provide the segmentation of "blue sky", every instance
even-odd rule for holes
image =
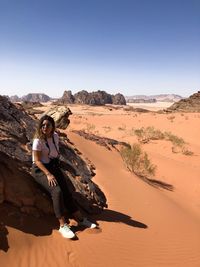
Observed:
[[[30,93],[45,93],[53,97],[61,97],[65,90],[71,90],[73,94],[83,89],[89,91],[103,90],[113,94],[120,92],[125,95],[175,93],[184,96],[188,96],[200,89],[200,0],[69,0],[0,0],[0,95],[16,95],[20,96]]]

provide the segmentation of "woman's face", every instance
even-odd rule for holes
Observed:
[[[51,134],[52,130],[52,125],[50,121],[46,120],[45,119],[42,123],[41,128],[42,133],[47,136],[49,136]]]

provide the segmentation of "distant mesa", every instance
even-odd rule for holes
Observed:
[[[51,100],[51,99],[48,95],[41,93],[30,93],[26,95],[21,97],[21,98],[16,95],[9,97],[9,100],[12,102],[36,102],[34,103],[39,102],[47,102]]]
[[[108,104],[122,105],[126,105],[126,101],[124,96],[123,95],[119,93],[115,95],[113,95],[109,94],[104,91],[101,91],[99,90],[95,92],[92,92],[90,93],[85,90],[82,90],[77,93],[73,95],[72,95],[71,91],[64,91],[64,93],[62,97],[56,102],[54,103],[59,104],[73,104],[71,103],[78,104],[96,105],[98,106]]]
[[[125,97],[128,104],[129,103],[154,103],[158,101],[161,102],[176,102],[182,99],[183,99],[183,97],[179,95],[173,94],[161,94],[157,95],[148,95],[150,96],[145,95],[141,95],[127,96]]]
[[[62,105],[71,104],[80,104],[95,105],[99,106],[100,105],[110,104],[119,105],[126,105],[126,101],[124,96],[123,95],[119,93],[114,95],[108,94],[107,92],[98,90],[99,91],[89,93],[85,90],[80,91],[77,93],[73,95],[71,91],[69,89],[68,91],[64,91],[63,96],[55,101],[54,100],[54,104]],[[9,97],[8,97],[11,102],[31,102],[35,103],[40,102],[47,102],[55,99],[49,97],[48,95],[40,93],[30,93],[20,98],[16,95]]]
[[[22,97],[22,101],[37,102],[47,102],[51,100],[51,99],[48,95],[41,93],[31,93]]]
[[[56,100],[43,93],[30,93],[20,98],[16,95],[8,97],[11,102],[46,102],[54,100],[54,104],[62,105],[71,104],[85,104],[90,105],[99,106],[107,104],[120,105],[126,105],[126,103],[154,103],[158,101],[165,102],[173,102],[171,103],[177,102],[183,99],[183,97],[179,95],[173,94],[168,94],[152,95],[146,96],[148,95],[136,95],[123,97],[125,96],[119,93],[114,95],[108,94],[107,92],[100,90],[92,92],[87,92],[86,90],[82,90],[78,92],[73,95],[70,90],[65,90],[62,97]]]
[[[136,99],[129,99],[128,98],[127,103],[156,103],[157,101],[155,98],[151,99],[152,98],[149,99],[140,98]]]
[[[200,112],[200,91],[196,92],[198,93],[195,93],[189,97],[181,100],[173,104],[173,105],[166,109],[166,111],[171,112]]]
[[[21,100],[21,98],[20,98],[16,95],[12,96],[7,98],[12,102],[20,102]]]

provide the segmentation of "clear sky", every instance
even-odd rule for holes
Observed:
[[[184,96],[188,96],[200,89],[200,0],[0,0],[0,95],[16,95],[20,96],[30,93],[45,93],[52,97],[61,97],[65,90],[71,90],[73,94],[83,89],[89,91],[104,90],[112,94],[120,92],[125,95],[175,93]]]

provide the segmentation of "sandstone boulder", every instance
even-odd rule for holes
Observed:
[[[66,129],[70,122],[69,117],[72,113],[70,109],[68,107],[64,106],[52,106],[51,108],[46,111],[46,112],[41,115],[48,115],[52,117],[55,121],[56,127],[62,129]]]

